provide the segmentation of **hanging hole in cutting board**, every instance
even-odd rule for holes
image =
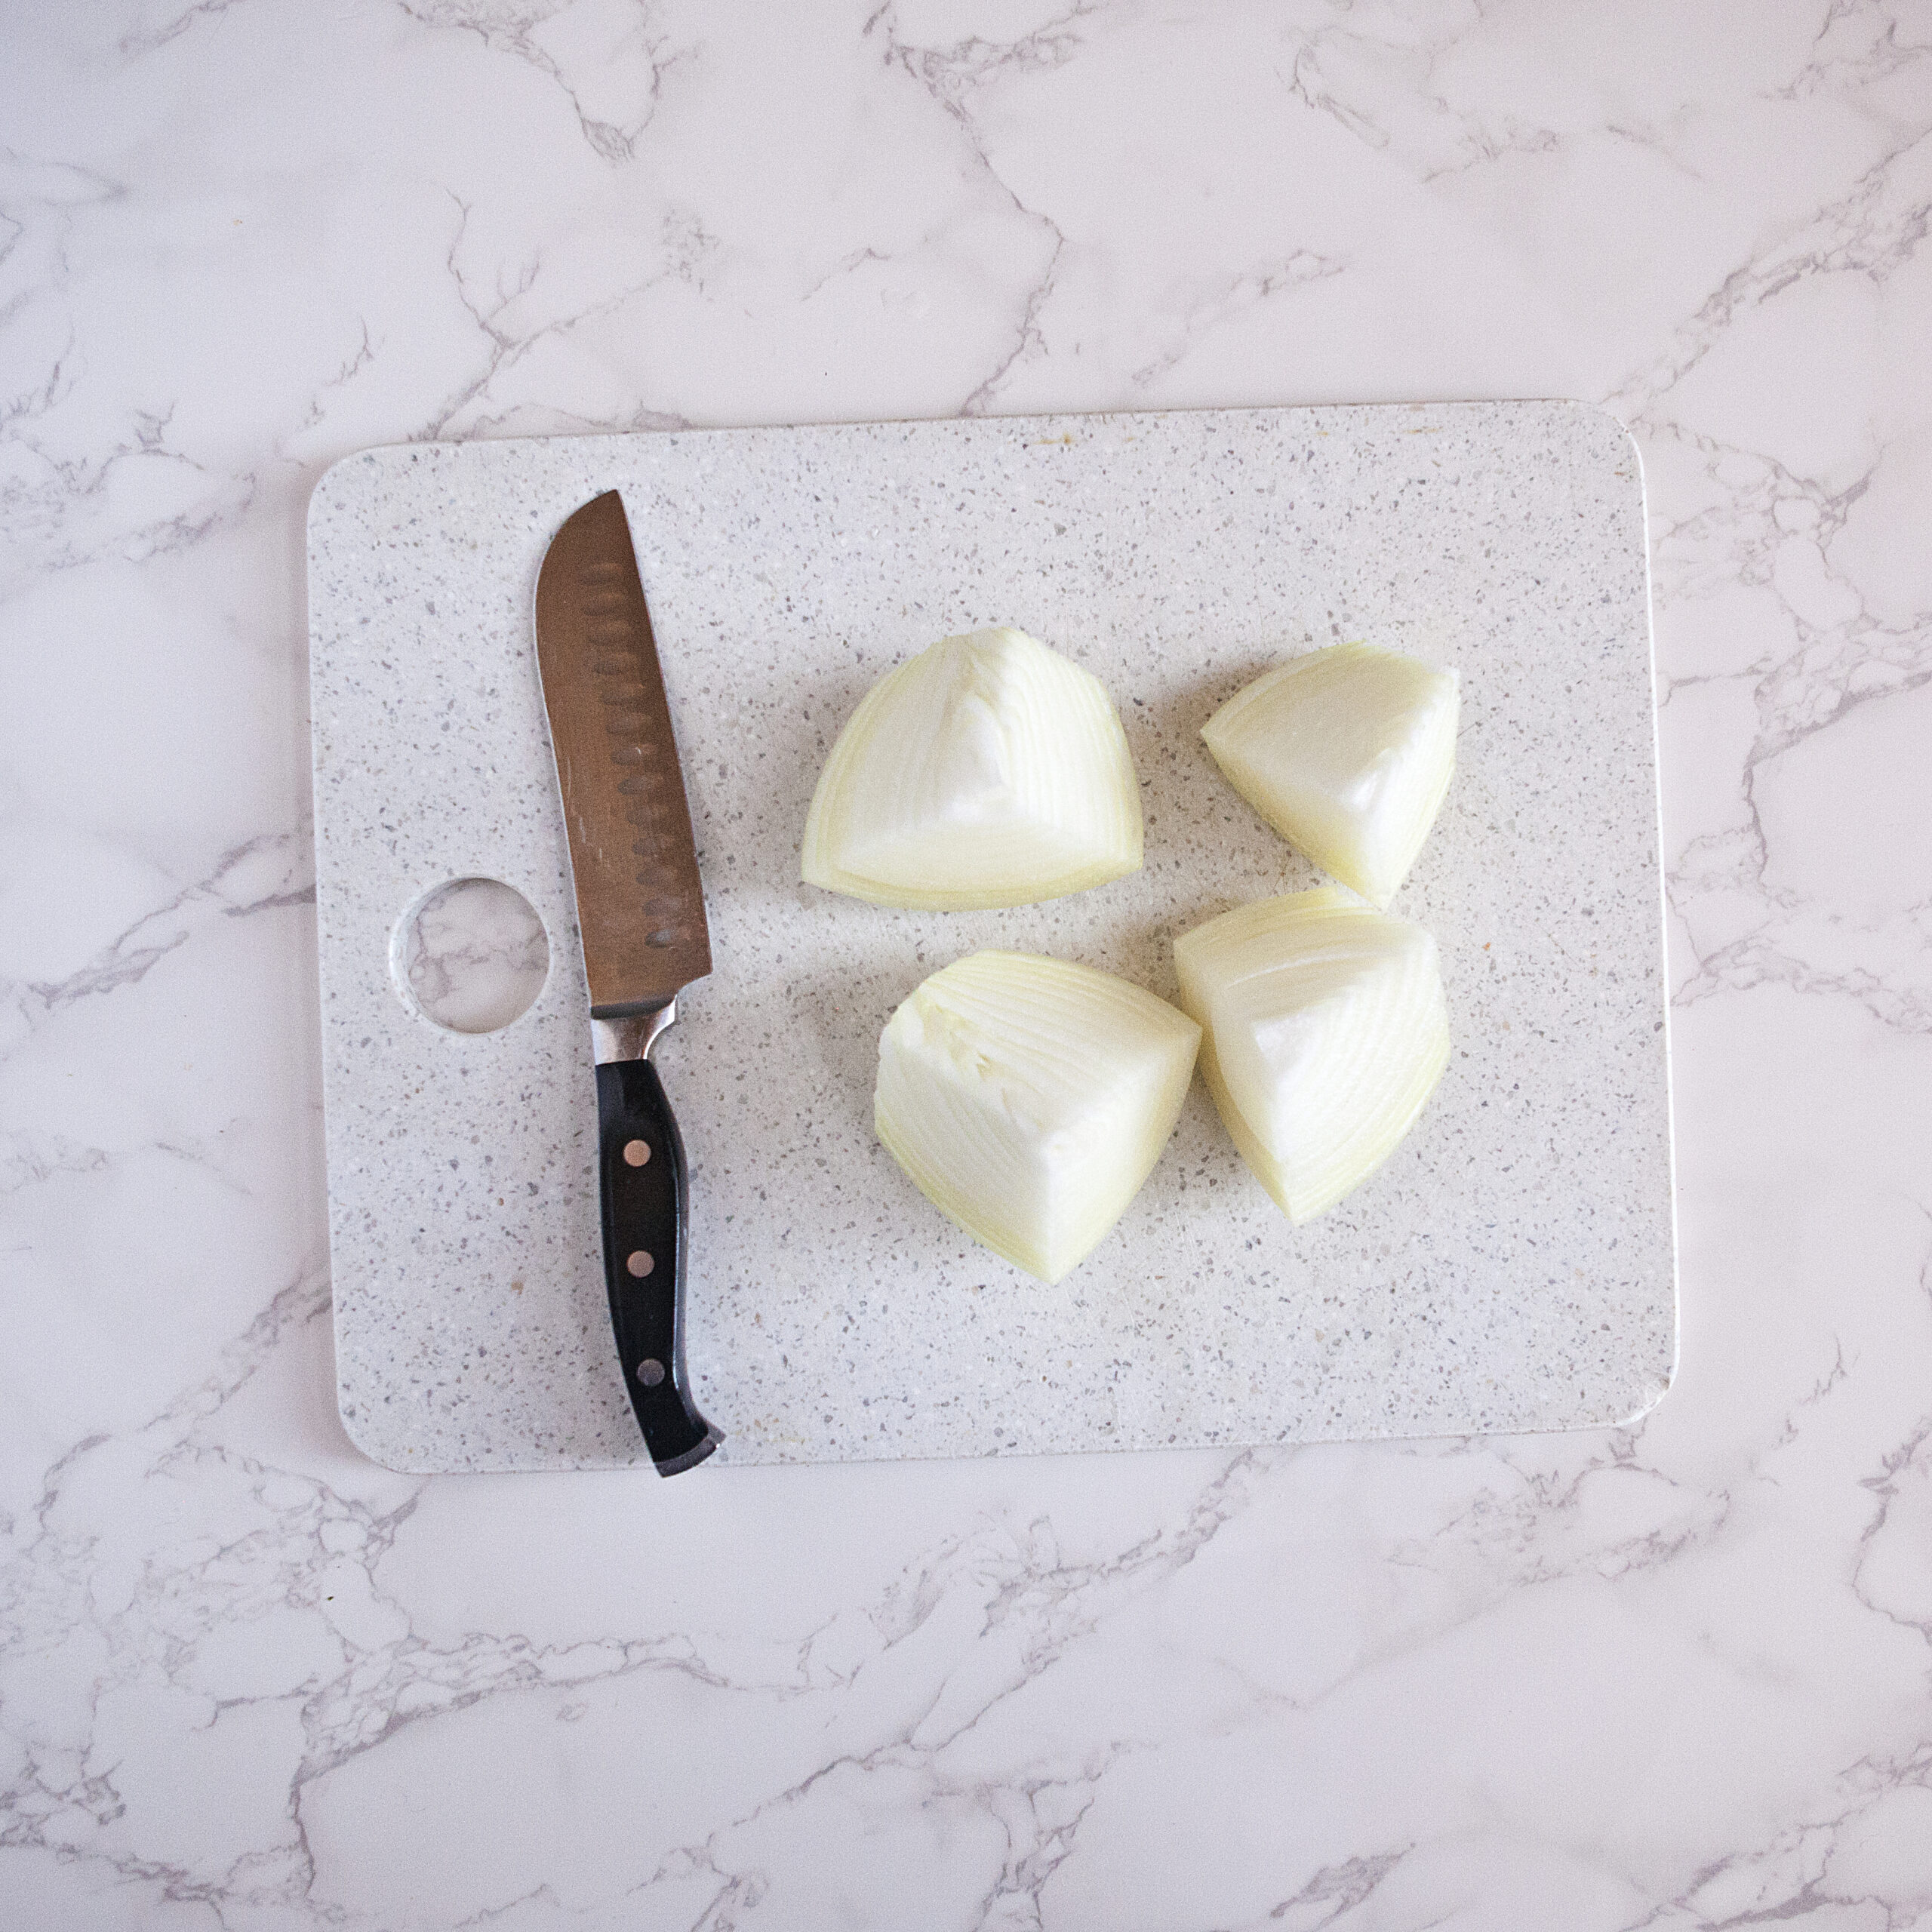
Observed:
[[[498,1032],[528,1011],[544,986],[551,961],[547,934],[540,917],[523,895],[500,880],[467,876],[447,881],[422,896],[405,912],[395,931],[391,948],[391,971],[400,995],[420,1015],[447,1031],[472,1035]]]

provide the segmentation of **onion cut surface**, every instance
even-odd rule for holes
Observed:
[[[1401,1143],[1434,1091],[1448,1059],[1451,1040],[1435,940],[1421,926],[1376,912],[1344,889],[1327,886],[1238,907],[1187,933],[1175,945],[1182,1004],[1204,1027],[1201,1071],[1223,1121],[1244,1160],[1292,1222],[1303,1222],[1333,1205],[1372,1174]]]
[[[1029,904],[1099,885],[1140,867],[1143,832],[1137,780],[1119,718],[1104,686],[1089,672],[1017,629],[990,629],[941,640],[875,683],[844,728],[821,774],[808,814],[801,858],[804,881],[876,904],[941,911]]]
[[[983,950],[931,974],[897,1008],[881,1037],[874,1118],[878,1139],[922,1192],[959,1226],[1001,1257],[1050,1284],[1060,1281],[1112,1229],[1155,1165],[1174,1127],[1190,1081],[1201,1034],[1196,1023],[1146,990],[1094,968],[1029,954]]]
[[[1434,823],[1454,771],[1460,699],[1458,674],[1358,641],[1340,644],[1293,660],[1257,678],[1220,706],[1201,731],[1211,755],[1237,789],[1290,843],[1336,878],[1385,909],[1409,872]]]

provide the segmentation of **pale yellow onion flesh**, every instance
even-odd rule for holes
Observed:
[[[1201,731],[1211,752],[1235,788],[1293,845],[1336,878],[1385,909],[1411,869],[1435,821],[1454,771],[1459,708],[1458,675],[1364,643],[1341,644],[1288,661],[1250,684],[1220,707]]]
[[[1048,1284],[1060,1281],[1112,1230],[1152,1169],[1172,1132],[1190,1082],[1201,1033],[1195,1023],[1143,989],[1095,969],[1030,954],[983,950],[933,974],[899,1006],[881,1036],[874,1117],[878,1139],[925,1196],[969,1235]]]
[[[1204,1027],[1201,1072],[1226,1126],[1248,1165],[1292,1221],[1302,1222],[1334,1205],[1379,1168],[1406,1136],[1435,1089],[1449,1057],[1451,1037],[1435,940],[1422,927],[1375,911],[1344,889],[1329,886],[1238,907],[1186,934],[1175,945],[1182,1004]]]
[[[1143,860],[1143,827],[1138,784],[1120,719],[1103,685],[1088,672],[1017,629],[989,629],[942,640],[876,682],[844,728],[821,774],[808,814],[801,855],[804,881],[876,904],[927,909],[957,910],[1019,906],[1087,889],[1139,869]]]

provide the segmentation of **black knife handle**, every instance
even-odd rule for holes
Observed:
[[[723,1438],[700,1415],[689,1393],[685,1358],[685,1280],[688,1195],[685,1155],[678,1128],[655,1069],[646,1059],[601,1063],[596,1066],[604,1253],[611,1312],[625,1382],[647,1449],[661,1475],[673,1475],[702,1463]]]

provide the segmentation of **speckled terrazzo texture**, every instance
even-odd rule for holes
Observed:
[[[419,1470],[596,1466],[641,1461],[610,1338],[598,1252],[593,1098],[581,955],[529,628],[534,579],[546,540],[570,510],[606,487],[624,492],[684,755],[716,958],[657,1056],[691,1158],[691,1366],[733,1462],[808,1461],[1573,1427],[1629,1418],[1667,1385],[1676,1340],[1647,593],[1638,457],[1614,420],[1581,405],[1533,403],[1021,419],[401,447],[346,460],[316,489],[309,518],[315,790],[332,1247],[341,1409],[353,1438],[383,1463]],[[1433,836],[1393,906],[1439,940],[1457,1051],[1419,1126],[1382,1172],[1318,1223],[1292,1229],[1238,1160],[1198,1081],[1168,1152],[1114,1232],[1057,1287],[1048,1289],[962,1238],[924,1202],[874,1140],[869,1106],[879,1029],[925,972],[986,944],[1045,951],[1118,972],[1171,998],[1173,936],[1235,903],[1318,881],[1217,774],[1198,729],[1225,697],[1284,653],[1363,636],[1462,669],[1460,768]],[[838,728],[875,676],[937,636],[993,623],[1019,624],[1096,672],[1116,697],[1143,784],[1147,861],[1141,874],[1048,906],[964,915],[881,911],[798,884],[796,844],[814,781]],[[426,891],[469,874],[505,880],[534,906],[550,934],[551,976],[531,1011],[500,1033],[465,1036],[432,1026],[399,996],[389,966],[395,924]]]

